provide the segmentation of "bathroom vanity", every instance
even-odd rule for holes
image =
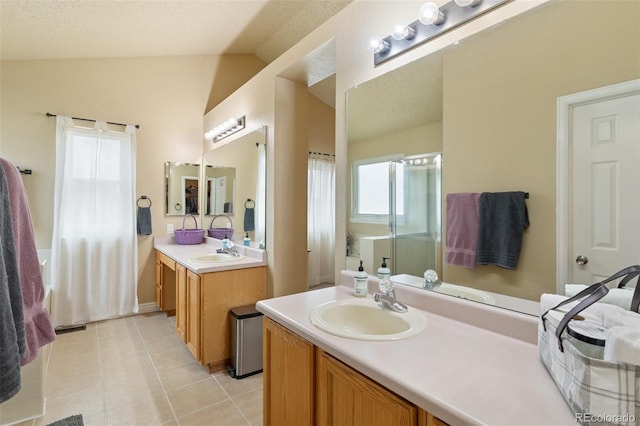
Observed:
[[[312,324],[310,314],[317,306],[334,300],[353,299],[352,273],[342,272],[343,285],[261,301],[256,306],[264,315],[264,425],[297,424],[363,424],[408,425],[447,424],[456,425],[479,424],[504,425],[575,424],[574,417],[539,358],[536,342],[538,318],[409,287],[396,287],[397,298],[425,316],[428,326],[414,337],[392,341],[370,341],[346,338],[325,332]],[[377,280],[369,278],[369,290],[376,290]],[[375,304],[369,295],[367,300]]]
[[[214,261],[195,261],[198,257],[213,254],[220,246],[219,241],[207,238],[205,244],[191,245],[177,245],[168,238],[159,238],[153,243],[156,250],[156,303],[160,309],[170,315],[176,315],[176,331],[198,362],[213,372],[223,370],[228,364],[230,356],[230,327],[229,310],[234,307],[252,304],[265,297],[266,267],[266,253],[260,250],[243,247],[237,247],[241,256],[237,258],[226,258]]]

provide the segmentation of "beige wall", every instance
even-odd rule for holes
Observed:
[[[33,175],[24,178],[31,207],[38,248],[50,248],[52,231],[53,184],[55,169],[55,118],[45,118],[46,112],[118,122],[141,124],[137,134],[137,195],[147,195],[152,201],[153,235],[165,235],[166,223],[174,223],[176,227],[181,226],[182,218],[164,216],[164,162],[168,160],[180,162],[199,162],[202,152],[203,129],[202,118],[213,83],[224,84],[215,78],[220,57],[175,57],[165,58],[105,59],[29,61],[4,61],[0,63],[1,83],[0,141],[1,155],[21,167],[33,169]],[[139,236],[139,303],[153,302],[154,297],[154,279],[153,236]]]
[[[454,265],[444,265],[444,276],[447,281],[538,301],[542,292],[556,293],[556,97],[640,78],[640,2],[609,2],[604,9],[599,2],[561,2],[541,8],[453,49],[444,56],[444,144],[443,193],[522,190],[531,193],[527,203],[531,224],[525,234],[518,270],[507,270],[494,266],[483,266],[470,270]],[[614,24],[595,30],[590,15]],[[567,30],[567,22],[572,22],[571,29]],[[539,30],[544,21],[544,31]]]

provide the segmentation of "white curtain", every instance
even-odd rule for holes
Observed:
[[[109,130],[105,122],[96,122],[94,128],[76,127],[70,117],[57,116],[57,121],[53,240],[52,245],[52,315],[55,326],[64,326],[96,321],[137,312],[137,249],[135,205],[136,149],[135,127],[128,125],[124,132]]]
[[[308,286],[334,281],[335,231],[335,162],[332,156],[314,154],[310,154],[308,161],[308,200],[307,211],[308,267]]]
[[[266,226],[265,216],[266,208],[266,148],[265,144],[259,143],[257,146],[258,151],[257,166],[257,180],[255,204],[255,224],[254,241],[264,247],[265,242]]]

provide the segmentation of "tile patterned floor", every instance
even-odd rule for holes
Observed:
[[[262,373],[239,380],[232,379],[225,373],[210,375],[195,360],[175,331],[175,318],[168,318],[163,313],[153,313],[89,324],[86,330],[58,335],[57,339],[52,345],[46,365],[46,413],[44,417],[20,424],[20,426],[41,426],[71,415],[82,414],[85,426],[126,425],[176,425],[193,426],[218,425],[227,426],[262,425]]]

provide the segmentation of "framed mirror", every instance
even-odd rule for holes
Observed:
[[[199,188],[200,164],[172,162],[168,161],[165,164],[165,214],[172,216],[180,216],[190,214],[199,215]]]
[[[468,298],[491,295],[491,304],[536,315],[537,309],[530,311],[543,293],[557,293],[556,269],[571,266],[577,256],[569,252],[557,254],[557,237],[566,225],[556,223],[557,176],[566,173],[567,164],[557,157],[559,119],[558,98],[640,79],[640,6],[637,2],[617,1],[566,2],[551,1],[464,39],[442,50],[419,59],[350,90],[348,94],[348,141],[349,165],[353,160],[351,129],[371,126],[370,140],[410,131],[413,118],[430,110],[441,115],[442,197],[449,193],[474,192],[524,191],[531,194],[527,202],[531,225],[525,233],[519,263],[514,271],[490,265],[470,269],[443,263],[441,279],[461,287],[451,291],[459,296],[468,288]],[[346,226],[356,236],[377,235],[352,220]],[[377,122],[386,113],[393,127],[379,129]],[[616,22],[593,31],[594,15],[602,22]],[[592,235],[592,229],[572,229],[575,235]],[[427,93],[419,89],[431,79],[433,88]],[[430,152],[426,139],[421,138],[421,152]],[[376,155],[406,154],[405,148]],[[388,234],[388,225],[381,225],[379,235]],[[398,93],[402,101],[394,107],[390,106]],[[372,92],[356,103],[354,99],[367,91]],[[443,213],[443,238],[446,218]],[[395,274],[404,274],[403,270],[396,269]]]
[[[217,144],[203,155],[203,171],[202,182],[204,202],[203,215],[203,227],[208,228],[214,219],[214,225],[227,226],[228,219],[215,217],[223,214],[231,220],[234,231],[232,240],[239,242],[248,234],[253,246],[264,248],[266,238],[265,233],[266,221],[265,203],[266,189],[266,159],[265,155],[266,131],[266,126],[233,139],[223,144]],[[223,194],[221,198],[217,198],[217,191]],[[224,181],[224,185],[219,184]]]

